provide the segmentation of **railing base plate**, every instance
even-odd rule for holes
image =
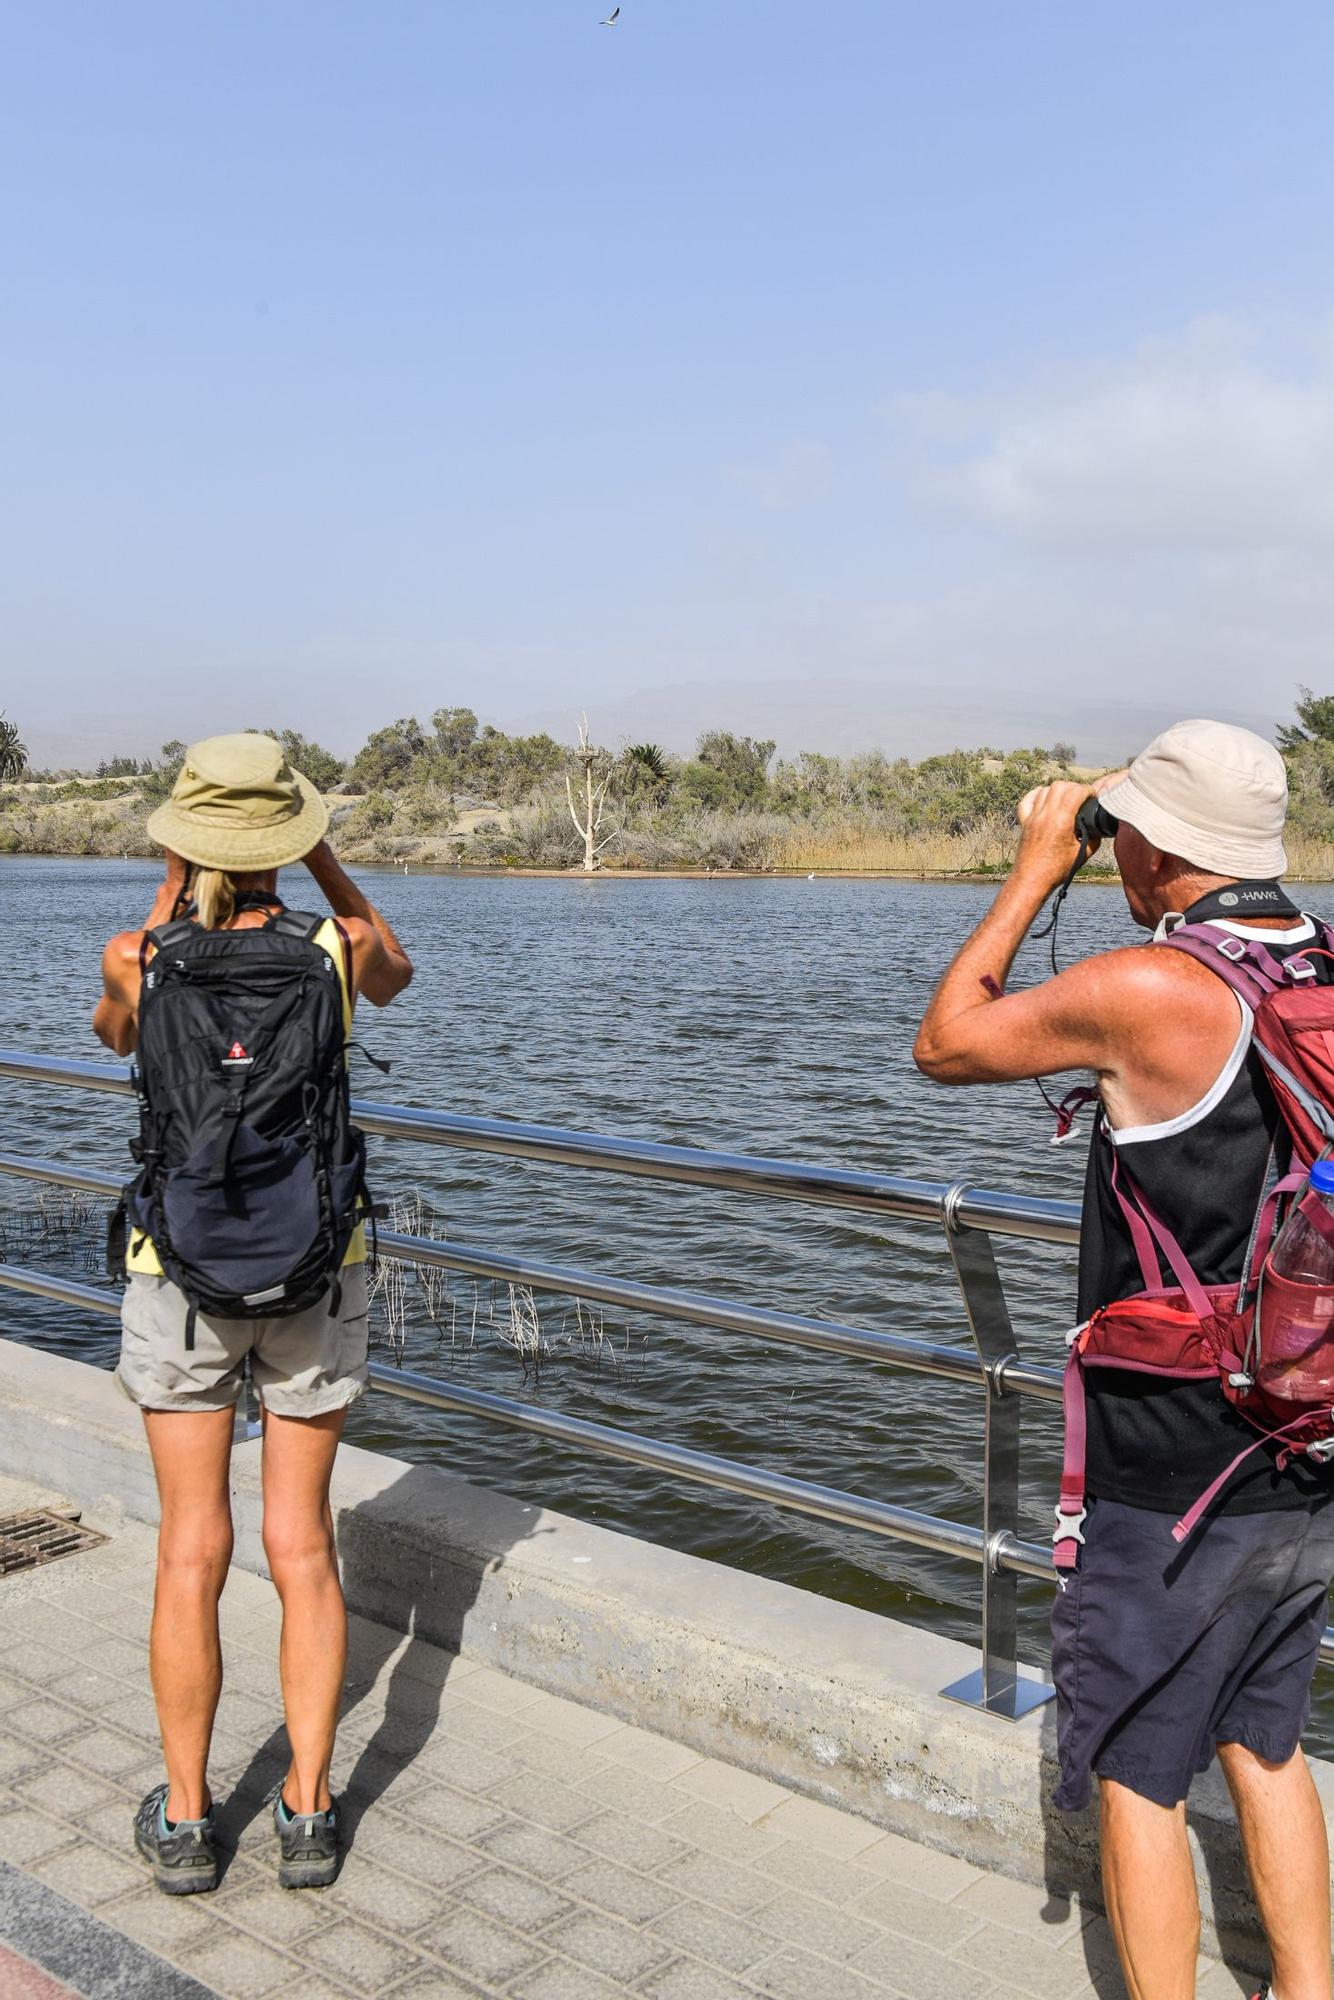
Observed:
[[[1042,1706],[1055,1696],[1055,1688],[1039,1679],[1020,1678],[1013,1680],[1001,1680],[988,1695],[984,1671],[979,1669],[941,1691],[942,1697],[1014,1721]]]

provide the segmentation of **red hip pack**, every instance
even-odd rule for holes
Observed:
[[[1320,945],[1279,961],[1257,935],[1246,939],[1203,923],[1184,927],[1160,942],[1188,953],[1224,979],[1252,1011],[1254,1046],[1282,1116],[1288,1159],[1283,1171],[1273,1161],[1252,1222],[1241,1282],[1222,1288],[1202,1285],[1179,1243],[1116,1160],[1111,1181],[1145,1282],[1142,1292],[1099,1309],[1070,1335],[1064,1390],[1065,1453],[1053,1547],[1057,1569],[1074,1568],[1085,1515],[1085,1371],[1102,1367],[1181,1381],[1217,1380],[1225,1396],[1258,1434],[1177,1522],[1172,1535],[1183,1542],[1246,1459],[1268,1442],[1278,1444],[1280,1467],[1299,1451],[1318,1461],[1334,1458],[1334,1286],[1305,1283],[1276,1273],[1270,1250],[1288,1210],[1296,1209],[1334,1244],[1334,1219],[1309,1188],[1309,1168],[1334,1146],[1334,985],[1316,984],[1315,955],[1334,957],[1334,931],[1319,925]]]

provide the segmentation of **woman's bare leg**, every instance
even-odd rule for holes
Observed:
[[[292,1757],[282,1796],[291,1813],[307,1815],[330,1807],[329,1775],[345,1672],[347,1644],[346,1615],[336,1557],[328,1484],[346,1413],[341,1409],[311,1418],[292,1418],[265,1411],[263,1453],[264,1547],[283,1610],[280,1667],[287,1728]]]
[[[217,1610],[233,1548],[228,1477],[234,1416],[230,1408],[217,1411],[143,1411],[158,1487],[161,1511],[155,1596],[150,1642],[150,1666],[169,1784],[165,1813],[170,1820],[201,1818],[210,1803],[206,1767],[213,1724],[223,1679]]]

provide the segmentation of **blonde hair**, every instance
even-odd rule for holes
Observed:
[[[237,885],[229,872],[213,869],[201,869],[194,875],[191,891],[196,908],[199,925],[207,930],[225,927],[234,915]]]

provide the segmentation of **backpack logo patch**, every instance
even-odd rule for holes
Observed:
[[[249,1065],[253,1060],[246,1051],[242,1043],[238,1039],[233,1041],[227,1055],[223,1060],[224,1066],[234,1066]]]

